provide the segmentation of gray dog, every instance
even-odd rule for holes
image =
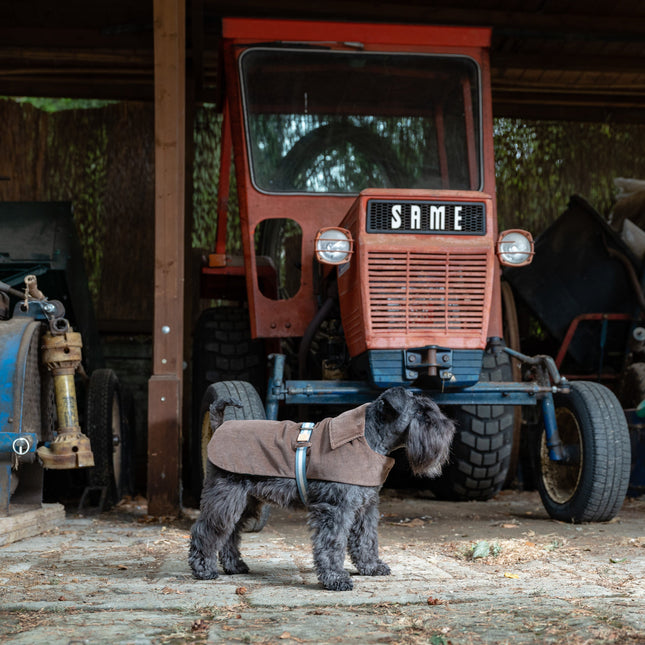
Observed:
[[[257,421],[222,421],[225,406],[240,404],[232,400],[220,401],[211,407],[211,426],[215,432],[209,446],[209,463],[201,499],[201,512],[191,531],[189,562],[195,577],[201,579],[217,579],[217,556],[225,574],[247,573],[250,569],[241,558],[239,548],[241,528],[249,521],[258,518],[264,503],[285,507],[305,504],[312,533],[313,558],[319,582],[328,590],[351,590],[353,585],[348,572],[343,568],[346,550],[360,575],[390,575],[390,568],[378,557],[378,504],[379,490],[393,463],[387,455],[398,448],[405,447],[412,472],[417,476],[436,477],[448,459],[455,426],[428,397],[397,387],[383,392],[374,402],[321,422],[313,429],[311,437],[303,436],[301,426],[292,422]],[[298,447],[309,454],[304,483],[294,471]],[[254,437],[268,436],[267,444],[278,445],[279,456],[267,456],[268,448],[253,445]]]

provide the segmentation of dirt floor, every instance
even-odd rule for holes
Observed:
[[[13,644],[50,643],[161,643],[429,643],[435,645],[482,643],[645,643],[645,498],[628,499],[616,520],[605,524],[570,525],[549,520],[536,493],[504,492],[490,502],[447,503],[425,498],[423,494],[383,491],[380,537],[382,557],[392,566],[392,575],[381,579],[355,575],[353,592],[331,592],[321,589],[314,574],[303,512],[275,511],[263,532],[244,535],[242,550],[252,573],[204,581],[193,580],[186,561],[190,525],[197,511],[188,512],[184,519],[160,521],[147,517],[144,500],[134,500],[98,517],[80,517],[70,513],[57,529],[0,548],[0,642]]]

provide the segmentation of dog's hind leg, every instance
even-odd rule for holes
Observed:
[[[364,507],[359,508],[355,515],[354,522],[350,530],[348,541],[348,550],[351,560],[361,575],[374,576],[389,575],[391,571],[388,565],[378,558],[378,510],[377,501],[373,500]]]
[[[228,539],[222,546],[219,552],[220,563],[225,574],[243,574],[249,572],[249,568],[242,559],[239,548],[241,538],[240,534],[247,522],[252,519],[257,519],[261,511],[262,504],[256,499],[249,496],[247,505],[240,519],[231,533]]]
[[[338,591],[350,590],[354,587],[349,574],[344,568],[344,564],[348,535],[355,509],[348,509],[344,506],[338,506],[325,503],[318,503],[309,507],[309,524],[313,531],[312,542],[314,563],[319,581],[326,589]]]
[[[224,479],[217,479],[206,484],[202,496],[200,516],[191,529],[191,539],[188,559],[194,575],[197,579],[214,579],[218,577],[217,566],[218,555],[224,548],[225,552],[223,566],[226,573],[239,572],[228,569],[232,560],[237,561],[237,567],[246,566],[240,559],[236,539],[233,537],[231,548],[231,538],[246,508],[247,494],[246,488]]]

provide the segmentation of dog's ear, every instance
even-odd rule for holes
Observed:
[[[389,389],[382,393],[380,397],[384,404],[384,412],[389,416],[399,416],[409,406],[410,400],[410,395],[404,387],[398,386]]]
[[[412,471],[416,476],[435,477],[441,473],[442,466],[449,460],[452,441],[455,431],[455,427],[453,421],[444,415],[437,405],[429,399],[417,399],[420,404],[417,413],[412,419],[408,429],[407,450],[407,456]]]

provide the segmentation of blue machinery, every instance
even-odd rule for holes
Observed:
[[[568,381],[560,375],[552,358],[544,355],[530,357],[505,347],[500,350],[521,361],[532,366],[535,380],[524,382],[479,382],[469,387],[432,393],[433,400],[441,405],[541,405],[549,454],[552,461],[566,461],[569,457],[559,438],[553,397],[553,393],[569,393]],[[268,419],[277,419],[279,402],[294,405],[320,404],[325,405],[335,404],[356,405],[373,401],[381,393],[362,381],[294,380],[284,380],[285,355],[274,353],[271,357],[273,365],[266,398],[266,413]],[[412,391],[422,392],[417,388],[408,388]]]
[[[37,289],[34,278],[26,281],[30,296],[25,296],[4,283],[0,283],[0,291],[24,298],[15,306],[11,320],[0,320],[0,516],[9,514],[10,504],[39,505],[42,499],[43,468],[62,469],[92,466],[94,461],[87,437],[80,432],[74,383],[74,375],[81,362],[81,336],[69,328],[62,305],[56,301],[47,301]],[[52,427],[56,418],[57,428]]]

